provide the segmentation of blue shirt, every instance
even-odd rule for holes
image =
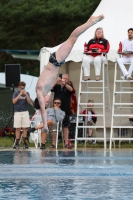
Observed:
[[[28,103],[25,95],[21,95],[18,100],[14,105],[14,112],[17,112],[28,111]],[[18,91],[16,92],[14,92],[13,95],[13,99],[14,99],[18,96],[20,92]],[[27,91],[28,96],[30,97],[29,93]]]

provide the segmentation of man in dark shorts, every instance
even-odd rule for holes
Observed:
[[[54,92],[54,99],[56,98],[60,98],[62,102],[61,106],[61,110],[65,112],[65,114],[66,114],[62,124],[63,125],[63,129],[65,144],[66,149],[68,145],[69,132],[68,128],[69,124],[70,106],[71,93],[73,92],[73,88],[71,84],[69,83],[68,74],[63,74],[62,76],[62,80],[59,76],[57,79],[51,91]]]

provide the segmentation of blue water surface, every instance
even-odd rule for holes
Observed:
[[[81,200],[79,199],[88,200],[95,199],[102,200],[115,199],[113,200],[119,199],[124,200],[129,199],[133,199],[133,151],[131,150],[125,151],[121,150],[115,151],[93,150],[89,150],[73,151],[69,150],[63,151],[53,151],[36,149],[26,150],[21,149],[19,150],[11,150],[7,151],[1,150],[0,153],[0,200],[6,199],[15,200],[35,200],[47,200],[51,199],[58,200]]]

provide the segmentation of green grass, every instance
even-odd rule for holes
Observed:
[[[12,148],[14,139],[12,136],[10,140],[10,138],[6,136],[7,137],[0,137],[0,148]],[[103,142],[98,142],[97,140],[97,143],[95,145],[93,144],[86,143],[86,148],[104,148],[104,146]],[[129,149],[127,148],[133,148],[133,142],[129,143],[128,141],[122,141],[120,145],[120,149],[121,148]],[[83,142],[78,142],[78,148],[84,148],[85,146]],[[58,145],[58,149],[59,149],[63,148],[63,144],[59,142]],[[120,142],[116,141],[115,146],[115,148],[119,148],[119,143]],[[34,143],[29,143],[28,146],[31,147],[35,147]],[[48,147],[52,144],[50,142],[46,142],[46,147]],[[107,148],[109,148],[109,142],[107,142]],[[72,146],[74,149],[74,142],[72,142]],[[112,147],[113,149],[113,144]]]

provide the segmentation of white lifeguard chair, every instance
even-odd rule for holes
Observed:
[[[132,139],[133,141],[132,132],[133,127],[132,120],[129,119],[132,119],[133,117],[133,113],[131,113],[131,110],[133,106],[133,101],[132,103],[130,99],[130,102],[124,102],[133,94],[133,90],[132,86],[133,80],[121,80],[121,76],[122,74],[120,69],[120,78],[118,81],[117,74],[119,66],[118,65],[116,61],[115,65],[114,78],[113,100],[112,105],[112,117],[111,122],[110,141],[110,151],[112,148],[112,144],[113,142],[115,148],[115,141],[119,141],[119,148],[122,141],[127,141],[131,142]],[[124,65],[128,66],[131,63],[124,63]],[[118,135],[119,136],[114,136],[117,134],[116,131],[117,129]],[[122,133],[123,128],[126,131]],[[126,95],[126,96],[124,99],[123,97]],[[117,119],[118,117],[119,119],[119,120]],[[124,110],[127,109],[126,111]],[[118,99],[117,97],[118,95]]]
[[[81,63],[81,69],[79,87],[78,101],[77,114],[76,130],[75,139],[75,149],[77,149],[77,141],[85,140],[86,141],[90,139],[87,137],[86,136],[86,132],[87,128],[93,128],[102,129],[103,131],[103,137],[94,137],[96,138],[91,137],[91,140],[99,140],[99,141],[103,140],[104,142],[104,149],[106,149],[106,132],[105,117],[106,119],[105,111],[106,107],[105,106],[105,91],[106,89],[108,93],[109,105],[109,110],[111,110],[110,93],[109,83],[108,72],[108,64],[107,55],[108,54],[104,53],[106,57],[106,62],[103,62],[102,65],[102,80],[96,81],[97,80],[92,80],[84,81],[83,78],[83,68]],[[78,121],[79,117],[88,116],[88,114],[80,114],[81,107],[85,109],[87,109],[88,94],[89,95],[91,95],[95,96],[96,102],[96,104],[94,101],[93,106],[94,104],[95,108],[102,110],[95,115],[103,120],[101,120],[102,125],[90,126],[85,126],[87,125],[80,126],[78,125]],[[85,129],[83,137],[78,137],[78,129],[80,128]],[[84,97],[82,101],[81,96],[85,96]],[[101,103],[99,100],[101,97]],[[84,91],[83,89],[84,87]],[[86,87],[86,91],[85,89]],[[94,86],[95,85],[97,86]],[[86,102],[83,102],[84,101]],[[86,145],[86,142],[85,143]]]

